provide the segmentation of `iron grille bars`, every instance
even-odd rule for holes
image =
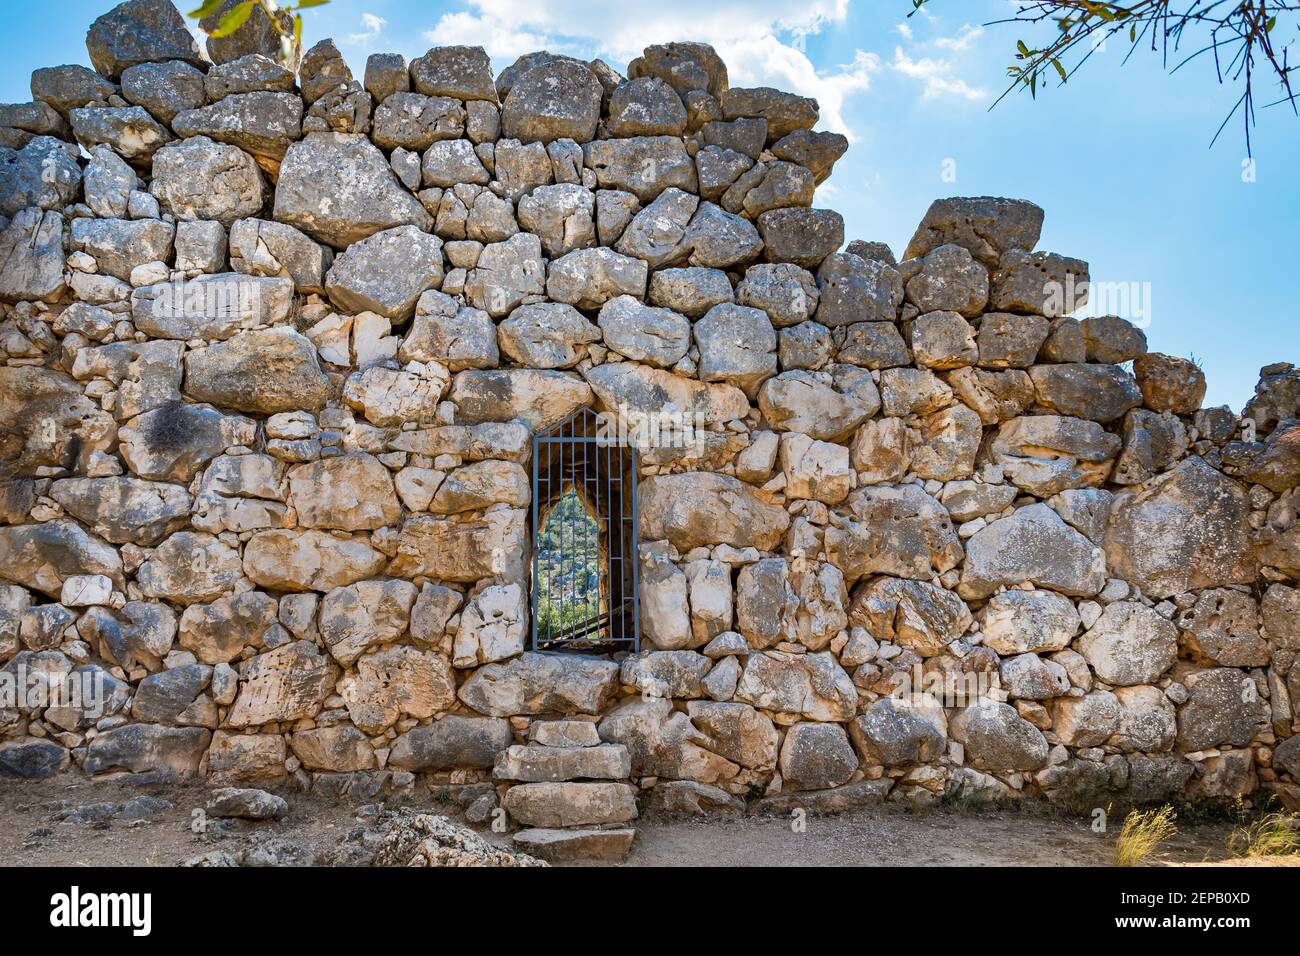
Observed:
[[[586,406],[533,439],[532,480],[532,532],[531,629],[533,650],[564,650],[597,653],[639,649],[636,477],[636,449],[602,434],[600,418]]]

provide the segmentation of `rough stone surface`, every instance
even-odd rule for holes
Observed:
[[[483,47],[437,46],[415,60],[376,50],[356,77],[334,40],[284,45],[262,5],[201,55],[179,11],[164,0],[127,0],[91,26],[88,67],[57,66],[32,73],[31,101],[0,105],[0,674],[35,674],[49,688],[103,679],[103,711],[75,703],[0,709],[0,776],[129,775],[142,784],[202,773],[215,788],[213,813],[274,820],[284,807],[260,787],[367,801],[399,799],[428,784],[484,825],[502,812],[523,827],[516,842],[554,860],[624,857],[638,806],[681,814],[839,810],[882,803],[1054,801],[1069,806],[1295,797],[1300,635],[1300,370],[1269,364],[1245,410],[1202,409],[1207,381],[1195,362],[1151,351],[1136,316],[1082,314],[1089,264],[1037,246],[1044,212],[1017,198],[937,199],[901,256],[816,203],[848,138],[820,129],[817,101],[766,87],[733,86],[718,52],[701,42],[651,45],[626,68],[539,51],[522,55],[497,76]],[[379,813],[326,857],[429,865],[525,862],[423,813]],[[300,850],[272,841],[238,853],[244,862],[307,861]],[[554,644],[556,621],[575,630],[579,654]],[[209,32],[239,0],[221,0],[201,24]]]

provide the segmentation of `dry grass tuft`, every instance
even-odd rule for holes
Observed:
[[[1161,843],[1178,833],[1175,825],[1176,815],[1171,805],[1166,805],[1156,810],[1130,812],[1125,820],[1114,850],[1114,862],[1116,866],[1131,867],[1145,865],[1153,856]]]
[[[1268,814],[1255,822],[1235,830],[1228,841],[1228,849],[1234,856],[1244,858],[1258,858],[1300,855],[1300,815],[1276,812]]]

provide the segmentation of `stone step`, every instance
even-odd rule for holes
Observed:
[[[598,746],[601,742],[595,722],[576,720],[554,720],[550,721],[534,721],[529,727],[529,741],[540,746],[572,748]]]
[[[726,812],[744,813],[746,809],[745,801],[717,787],[684,780],[680,781],[660,781],[651,792],[651,806],[661,812],[673,814],[690,814],[701,815]]]
[[[875,780],[865,780],[844,785],[833,789],[784,793],[762,798],[753,806],[757,813],[771,815],[788,815],[792,810],[801,809],[816,813],[835,813],[883,804],[893,781],[887,778]]]
[[[624,780],[630,776],[631,764],[626,747],[621,744],[606,744],[597,746],[560,748],[535,745],[514,745],[496,755],[493,774],[496,779],[526,782],[559,782],[579,779]]]
[[[636,835],[635,829],[628,828],[610,829],[570,829],[530,828],[516,833],[513,838],[515,848],[534,857],[551,862],[593,861],[610,862],[623,862],[630,854]]]
[[[597,782],[585,783],[561,782],[523,783],[510,788],[505,795],[503,804],[512,819],[526,826],[546,828],[577,827],[625,823],[638,817],[634,788],[628,783]]]

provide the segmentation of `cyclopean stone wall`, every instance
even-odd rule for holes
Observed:
[[[1061,317],[1088,277],[1085,261],[1035,249],[1044,213],[1028,201],[982,198],[935,201],[900,259],[881,243],[846,240],[841,216],[811,204],[847,141],[815,130],[817,103],[775,90],[729,88],[724,63],[704,44],[652,46],[621,76],[608,65],[536,52],[494,77],[481,48],[435,48],[415,61],[375,54],[356,78],[328,40],[305,52],[297,76],[268,59],[276,38],[256,23],[202,55],[170,3],[130,0],[98,20],[87,37],[91,63],[36,71],[30,103],[0,106],[0,489],[0,664],[11,691],[0,709],[0,775],[206,775],[218,784],[290,784],[342,795],[432,789],[539,826],[626,820],[639,796],[666,807],[835,807],[876,800],[1047,798],[1087,807],[1127,801],[1252,797],[1260,786],[1300,800],[1300,495],[1300,371],[1270,366],[1244,415],[1201,407],[1205,381],[1194,363],[1147,351],[1143,332],[1121,319]],[[695,443],[642,452],[640,494],[642,654],[618,659],[528,653],[529,435],[587,404],[634,420],[657,413],[704,425]]]

